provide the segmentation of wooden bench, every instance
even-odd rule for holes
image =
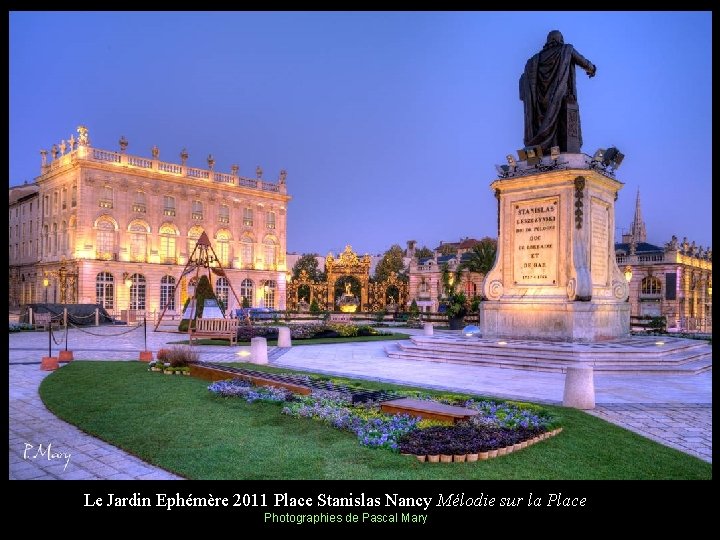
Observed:
[[[50,313],[33,313],[33,324],[35,329],[42,327],[43,330],[47,330],[48,326],[51,325],[51,319],[52,317]]]
[[[446,405],[441,403],[407,398],[395,399],[397,400],[386,401],[381,403],[381,411],[393,414],[405,414],[455,423],[459,421],[467,419],[480,413],[474,410],[462,407]]]
[[[225,339],[230,339],[230,345],[237,345],[237,338],[238,328],[240,321],[236,319],[211,318],[205,319],[201,318],[196,320],[195,328],[192,328],[190,332],[190,343],[192,346],[194,340],[203,337]]]

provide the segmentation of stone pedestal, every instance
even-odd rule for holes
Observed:
[[[250,362],[258,364],[268,364],[267,343],[266,338],[262,337],[253,337],[251,340],[251,353]]]
[[[286,327],[281,327],[277,330],[279,330],[278,339],[277,343],[278,347],[291,347],[291,335],[290,328]]]
[[[423,335],[428,336],[432,336],[434,333],[434,327],[432,323],[426,322],[423,326]]]
[[[483,291],[487,301],[480,303],[480,326],[484,338],[537,339],[589,342],[629,336],[628,284],[616,263],[614,250],[615,200],[622,183],[591,167],[591,158],[584,154],[561,154],[556,168],[544,165],[545,170],[530,168],[520,161],[517,175],[492,182],[499,206],[499,232],[497,257],[494,266],[484,280]]]
[[[73,360],[73,358],[74,360],[73,351],[66,350],[62,350],[60,351],[59,352],[59,362],[69,362]]]
[[[563,398],[563,406],[586,410],[594,409],[595,405],[595,397],[593,371],[593,367],[577,366],[567,367]]]

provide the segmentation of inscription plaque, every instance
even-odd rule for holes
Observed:
[[[599,200],[593,199],[591,206],[591,272],[592,284],[598,286],[604,286],[608,285],[609,274],[608,261],[609,209],[607,205]]]
[[[513,259],[514,281],[517,286],[557,285],[558,208],[558,197],[522,201],[513,203],[514,228],[514,236]]]

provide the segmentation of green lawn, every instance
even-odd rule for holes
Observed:
[[[292,346],[326,344],[356,342],[364,342],[390,340],[404,340],[409,339],[410,335],[402,333],[394,333],[390,335],[362,336],[348,337],[326,338],[292,339]],[[217,339],[203,339],[193,340],[199,345],[229,346],[229,340]],[[189,340],[181,340],[183,341],[168,342],[168,344],[185,345],[189,344]],[[269,346],[273,346],[277,345],[277,340],[271,339],[266,341]],[[239,345],[250,345],[250,342],[238,342]]]
[[[147,364],[136,362],[106,362],[74,361],[53,373],[41,383],[40,394],[47,407],[57,415],[87,432],[124,449],[147,461],[188,478],[201,479],[712,479],[712,464],[658,444],[577,410],[549,407],[562,423],[564,431],[557,436],[516,453],[479,463],[428,464],[384,450],[362,447],[353,434],[339,431],[314,420],[293,418],[280,414],[280,405],[260,403],[249,404],[239,398],[219,398],[207,390],[207,382],[190,377],[164,375],[147,371]],[[392,385],[360,381],[364,387],[388,387]],[[256,365],[240,364],[256,370]]]

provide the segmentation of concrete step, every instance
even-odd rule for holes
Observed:
[[[485,358],[508,359],[513,360],[519,358],[528,361],[564,364],[570,361],[584,361],[598,366],[606,364],[613,365],[627,361],[638,363],[673,365],[679,365],[703,358],[712,356],[712,348],[706,345],[667,352],[654,349],[646,351],[623,351],[619,350],[610,355],[587,351],[576,353],[565,351],[560,352],[537,349],[532,350],[528,348],[517,349],[511,346],[505,347],[487,347],[479,344],[472,347],[454,347],[448,344],[436,345],[419,345],[409,342],[400,342],[399,349],[406,353],[421,356],[425,354],[436,356],[445,356],[450,358],[471,360],[476,357]]]
[[[712,370],[712,348],[707,343],[674,338],[661,346],[655,345],[655,338],[609,343],[587,344],[571,344],[517,341],[511,341],[504,345],[489,341],[423,337],[417,340],[389,345],[384,349],[389,357],[410,360],[441,362],[525,370],[564,373],[569,364],[579,361],[592,366],[597,374],[626,374],[691,375]]]

